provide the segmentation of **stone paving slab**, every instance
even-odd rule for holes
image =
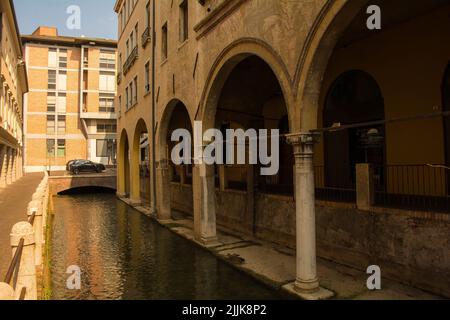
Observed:
[[[44,177],[44,173],[35,173],[31,174],[28,174],[14,183],[0,190],[0,280],[3,280],[12,257],[9,237],[12,227],[18,222],[27,220],[27,208],[29,203],[32,199],[32,196],[40,183]]]

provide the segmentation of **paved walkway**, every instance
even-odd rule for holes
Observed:
[[[35,174],[29,174],[3,189],[0,189],[0,281],[2,281],[7,271],[11,258],[10,235],[12,227],[18,222],[27,220],[27,209],[28,203],[32,200],[32,196],[40,183],[44,177],[44,173],[37,173]]]

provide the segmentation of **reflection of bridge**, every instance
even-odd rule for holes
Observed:
[[[57,176],[54,172],[49,178],[49,182],[50,190],[51,195],[55,195],[61,192],[67,191],[72,189],[81,188],[92,187],[107,188],[111,189],[116,190],[116,174],[115,170],[107,170],[106,172],[99,174],[83,174],[75,176],[67,173],[62,172]]]

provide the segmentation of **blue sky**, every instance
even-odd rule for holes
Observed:
[[[100,38],[117,39],[117,18],[113,8],[116,0],[14,0],[15,8],[21,34],[31,34],[39,25],[50,26],[57,26],[59,35],[72,36],[82,36]],[[66,13],[67,8],[72,5],[76,5],[80,7],[81,11],[81,30],[71,30],[67,28],[66,22],[70,15]]]

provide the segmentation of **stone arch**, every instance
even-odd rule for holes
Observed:
[[[157,192],[158,218],[163,220],[172,218],[171,192],[172,194],[171,185],[171,175],[170,171],[171,167],[171,161],[169,153],[168,140],[168,136],[173,115],[176,108],[181,106],[189,117],[188,124],[192,129],[193,123],[191,115],[189,114],[189,110],[184,102],[179,99],[172,99],[166,106],[158,123],[158,127],[156,135],[156,168]]]
[[[135,126],[132,143],[131,156],[131,191],[130,197],[133,202],[145,204],[149,205],[150,201],[150,182],[148,178],[148,186],[144,188],[143,184],[145,179],[141,179],[142,175],[142,168],[143,170],[141,155],[141,145],[145,142],[141,141],[143,135],[147,135],[147,146],[148,144],[148,128],[145,121],[141,117],[137,122]],[[147,171],[149,177],[150,170],[149,163],[149,155],[147,158],[148,162]],[[147,192],[143,192],[143,190],[147,190]]]
[[[119,145],[118,150],[118,172],[117,176],[118,182],[118,195],[124,197],[130,197],[130,150],[128,136],[126,129],[123,129],[120,135]]]
[[[334,1],[327,1],[314,23],[311,29],[298,61],[294,82],[296,105],[300,107],[295,109],[295,119],[292,130],[297,131],[306,131],[317,128],[318,119],[320,94],[322,87],[322,81],[328,65],[329,60],[339,39],[343,33],[363,7],[367,5],[368,1],[359,1],[338,0]]]
[[[201,97],[199,109],[195,118],[197,120],[202,120],[205,128],[213,128],[214,124],[215,112],[220,95],[225,83],[236,66],[245,59],[253,55],[259,57],[268,65],[275,75],[279,83],[285,99],[287,111],[290,119],[293,112],[291,106],[293,105],[291,97],[292,87],[292,80],[289,74],[287,67],[279,54],[269,45],[265,42],[261,40],[253,38],[242,38],[230,44],[221,52],[212,65]]]

